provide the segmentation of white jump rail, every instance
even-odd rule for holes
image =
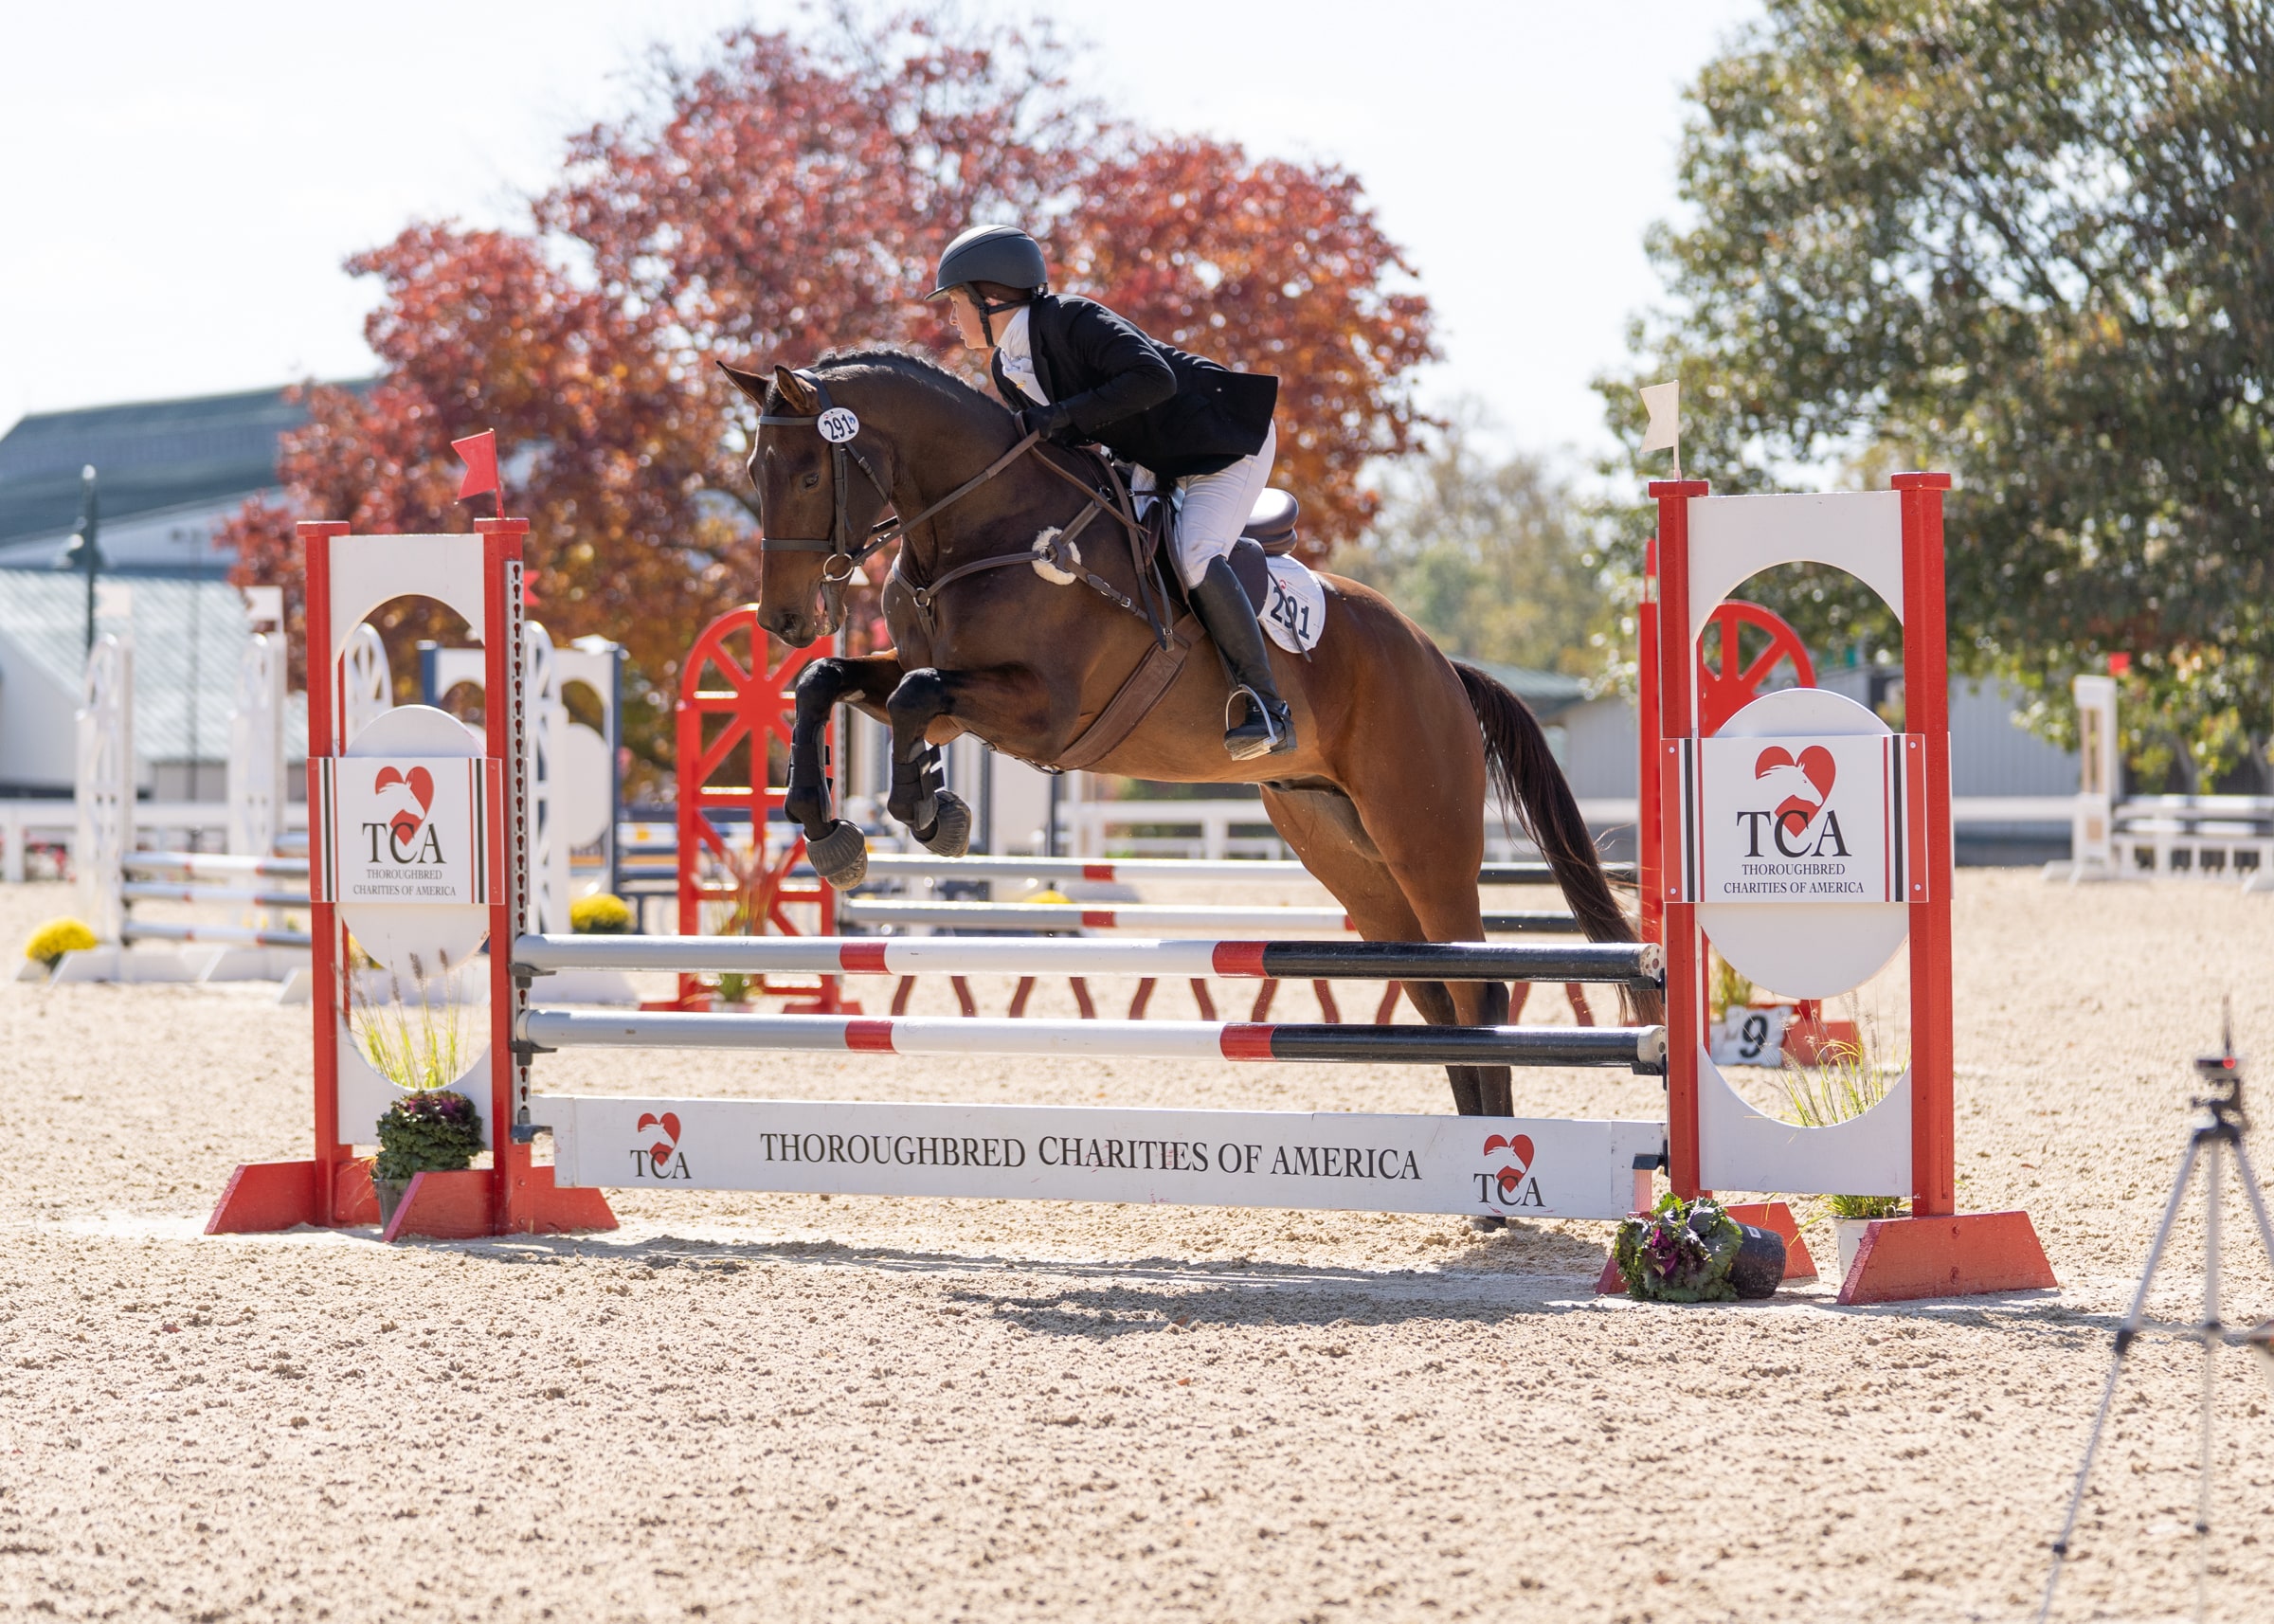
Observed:
[[[124,857],[122,866],[130,873],[200,874],[306,879],[309,870],[307,858],[168,851],[131,853]]]
[[[907,1056],[968,1055],[1545,1067],[1620,1067],[1650,1075],[1664,1068],[1664,1027],[1361,1026],[1349,1024],[1124,1020],[1055,1021],[976,1018],[916,1018],[590,1011],[531,1007],[522,1014],[517,1035],[537,1053],[572,1047],[744,1049],[762,1051],[888,1054]]]
[[[148,881],[126,881],[118,888],[124,901],[170,901],[185,903],[233,903],[271,909],[305,908],[310,900],[307,893],[223,885],[178,885]]]
[[[146,940],[190,944],[201,943],[306,950],[313,941],[309,932],[226,925],[182,924],[131,920],[122,929],[127,941]]]

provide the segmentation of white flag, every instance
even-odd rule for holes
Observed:
[[[1679,381],[1640,388],[1638,391],[1647,410],[1649,421],[1639,450],[1645,452],[1671,448],[1678,450],[1680,429]]]

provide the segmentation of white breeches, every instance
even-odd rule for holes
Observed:
[[[1179,575],[1187,588],[1197,586],[1211,561],[1227,556],[1267,487],[1275,459],[1275,425],[1270,428],[1258,451],[1216,473],[1187,477],[1176,482],[1180,492],[1180,512],[1174,531],[1174,551]],[[1141,469],[1131,484],[1139,492],[1158,489],[1150,471]]]

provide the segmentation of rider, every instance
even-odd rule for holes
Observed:
[[[1295,748],[1290,710],[1276,689],[1256,612],[1227,559],[1268,480],[1275,455],[1275,377],[1235,371],[1156,340],[1105,306],[1085,298],[1048,293],[1048,267],[1038,244],[1020,227],[999,225],[971,227],[948,244],[929,299],[948,298],[964,346],[988,355],[992,381],[1025,430],[1062,443],[1095,442],[1137,467],[1133,491],[1182,492],[1173,539],[1177,567],[1194,609],[1223,657],[1245,716],[1226,731],[1224,747],[1237,761]]]

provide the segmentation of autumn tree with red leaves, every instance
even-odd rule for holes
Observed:
[[[681,657],[704,623],[754,591],[756,514],[743,466],[755,415],[711,364],[804,364],[831,348],[874,342],[919,346],[960,365],[936,311],[918,302],[944,244],[975,220],[1020,220],[1044,242],[1060,290],[1099,298],[1168,343],[1282,379],[1277,481],[1303,496],[1313,554],[1358,535],[1373,510],[1359,475],[1369,459],[1407,451],[1417,421],[1411,374],[1433,352],[1429,307],[1348,173],[1250,156],[1235,144],[1156,135],[1108,118],[1072,86],[1073,54],[1045,29],[950,25],[944,8],[872,17],[842,11],[816,34],[734,30],[699,64],[659,57],[641,109],[573,138],[560,185],[533,200],[527,232],[469,231],[425,223],[348,263],[380,281],[386,298],[366,325],[384,374],[367,394],[311,387],[311,422],[282,447],[283,506],[250,504],[225,527],[240,583],[283,583],[298,615],[296,516],[343,518],[364,532],[466,530],[449,440],[496,429],[514,512],[528,514],[533,610],[559,640],[597,632],[625,643],[632,662],[626,741],[650,764],[670,760],[670,702]],[[391,642],[445,631],[424,606],[396,605],[381,623]]]

